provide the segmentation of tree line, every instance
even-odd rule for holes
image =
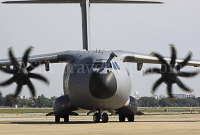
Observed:
[[[139,107],[200,107],[200,97],[196,98],[188,97],[189,98],[184,98],[182,99],[176,98],[174,102],[171,102],[169,98],[163,98],[159,100],[154,99],[156,98],[148,97],[143,97],[137,100],[138,106]]]
[[[141,98],[137,100],[138,106],[139,107],[200,107],[200,97],[196,98],[192,98],[190,97],[182,99],[176,98],[175,102],[172,102],[168,99],[170,98],[163,98],[159,100],[154,99],[156,98],[148,97],[141,97]],[[0,92],[0,107],[11,107],[15,105],[18,105],[18,107],[32,107],[36,108],[36,107],[40,108],[49,107],[53,107],[53,104],[56,98],[57,97],[46,98],[43,94],[33,99],[22,99],[18,98],[12,101],[9,99],[14,95],[10,94],[7,94],[4,98],[1,91]]]
[[[14,100],[10,100],[10,96],[11,97],[14,95],[12,94],[7,94],[4,98],[1,91],[0,92],[0,107],[13,107],[14,105],[18,105],[18,107],[32,107],[37,108],[35,107],[40,108],[49,107],[53,107],[53,104],[56,98],[57,97],[51,97],[50,99],[45,97],[43,94],[37,97],[38,98],[28,99],[24,99],[18,98]]]

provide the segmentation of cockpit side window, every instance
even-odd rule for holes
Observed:
[[[93,68],[102,68],[103,67],[103,63],[101,62],[96,62],[93,64]]]
[[[107,68],[112,68],[112,66],[110,62],[106,62],[105,64],[104,62],[104,67]]]
[[[93,67],[94,68],[112,68],[112,66],[110,62],[94,62]]]

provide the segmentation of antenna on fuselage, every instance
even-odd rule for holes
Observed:
[[[1,3],[12,4],[39,4],[58,3],[80,3],[82,15],[82,34],[83,48],[81,49],[89,50],[91,49],[90,38],[90,20],[89,22],[90,16],[89,11],[90,7],[90,3],[109,3],[114,4],[118,3],[127,4],[161,4],[164,2],[148,1],[143,1],[137,0],[139,1],[129,0],[23,0],[25,1],[21,0],[23,1],[6,1]]]

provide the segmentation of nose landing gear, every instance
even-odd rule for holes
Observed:
[[[108,119],[108,114],[106,113],[100,114],[102,113],[95,113],[93,117],[93,120],[95,123],[99,123],[101,118],[102,120],[103,123],[107,123],[109,118]],[[100,110],[100,112],[101,112],[101,111]]]
[[[93,117],[93,121],[96,123],[99,123],[100,121],[100,114],[99,113],[95,113]]]
[[[102,121],[103,123],[107,123],[108,121],[108,114],[107,113],[103,113],[102,116]]]

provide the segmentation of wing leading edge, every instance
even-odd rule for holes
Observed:
[[[145,54],[141,54],[132,52],[124,51],[118,51],[120,54],[122,58],[122,61],[125,62],[138,63],[142,63],[157,64],[161,64],[158,58],[154,56]],[[190,60],[189,62],[188,60],[187,66],[189,66],[200,67],[200,61],[196,60]],[[183,59],[176,59],[176,63],[179,64],[185,60]],[[165,57],[164,56],[164,60],[165,60],[169,62],[170,62],[171,58]]]
[[[77,55],[85,52],[82,51],[65,51],[61,52],[53,53],[38,55],[30,56],[28,60],[28,63],[38,63],[42,64],[51,63],[58,63],[67,62],[72,63],[78,60],[79,59],[79,55]],[[12,66],[12,64],[9,58],[7,59],[1,59],[0,62],[0,66]],[[16,59],[19,63],[23,62],[23,58],[21,57],[17,57]]]
[[[35,4],[33,3],[37,4],[42,3],[40,4],[55,3],[80,3],[84,0],[21,0],[17,1],[5,1],[1,3],[10,4]],[[136,0],[138,1],[132,0],[91,0],[88,2],[93,3],[123,3],[132,4],[130,3],[135,4],[163,4],[163,2],[149,1],[142,1]]]

